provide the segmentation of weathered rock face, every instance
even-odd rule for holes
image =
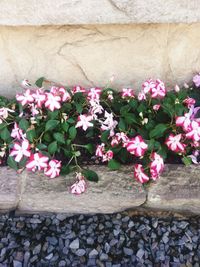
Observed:
[[[88,189],[84,194],[77,196],[70,193],[69,189],[74,181],[74,174],[64,177],[60,177],[51,180],[41,174],[23,173],[26,177],[26,185],[17,209],[21,212],[55,212],[78,213],[86,214],[93,213],[111,213],[124,210],[128,208],[133,208],[142,205],[146,199],[146,193],[140,184],[139,184],[133,180],[133,172],[129,169],[114,172],[110,171],[105,167],[99,166],[92,168],[99,174],[100,180],[98,183],[88,182]]]
[[[17,172],[9,168],[0,168],[0,211],[6,211],[14,209],[17,207],[20,196],[20,192],[21,188],[20,179],[18,175],[15,173]]]
[[[181,24],[177,25],[173,24],[163,25],[150,24],[148,25],[142,24],[140,25],[121,25],[69,26],[17,27],[0,27],[0,94],[9,95],[13,95],[21,90],[19,86],[22,79],[27,78],[34,82],[38,77],[45,76],[47,79],[67,85],[80,84],[84,86],[105,86],[109,81],[110,78],[114,73],[115,79],[112,86],[117,88],[129,86],[139,90],[143,81],[149,77],[162,79],[168,83],[170,89],[176,83],[181,84],[185,81],[191,80],[193,74],[200,71],[200,59],[199,55],[200,39],[200,24],[193,24],[189,25]]]
[[[197,22],[200,20],[200,9],[198,0],[167,0],[169,1],[161,0],[112,0],[59,0],[55,1],[45,0],[42,1],[38,0],[8,0],[1,0],[0,6],[1,10],[0,19],[0,24],[5,25],[45,25],[82,24],[87,24],[132,23],[157,23],[188,22],[186,23]]]
[[[185,167],[178,165],[171,165],[167,166],[166,170],[160,180],[153,184],[148,188],[148,194],[147,201],[144,207],[152,208],[156,208],[164,210],[181,211],[188,211],[196,214],[200,214],[200,167],[193,166]]]

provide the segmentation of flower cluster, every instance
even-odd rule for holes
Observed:
[[[182,159],[185,164],[192,162],[198,164],[200,156],[200,118],[199,114],[200,108],[200,74],[194,76],[192,86],[184,84],[182,89],[177,84],[173,90],[167,90],[164,83],[160,79],[154,80],[150,79],[143,83],[141,91],[137,92],[131,88],[124,88],[120,91],[116,91],[111,88],[104,88],[94,87],[87,89],[80,86],[75,86],[71,89],[58,85],[44,86],[45,80],[40,78],[33,86],[26,80],[22,82],[23,92],[16,95],[16,99],[10,101],[2,97],[0,101],[0,152],[1,162],[7,159],[7,164],[13,168],[21,170],[25,168],[31,172],[41,171],[50,178],[55,178],[61,174],[66,174],[72,171],[76,171],[76,180],[69,190],[74,194],[82,194],[86,189],[86,180],[97,181],[99,176],[93,171],[82,167],[78,164],[85,159],[107,165],[112,170],[119,169],[121,164],[132,164],[135,179],[141,183],[158,180],[164,169],[164,161],[173,162]]]

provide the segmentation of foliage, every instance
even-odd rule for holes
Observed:
[[[78,181],[73,186],[73,192],[83,192],[86,184],[82,181],[84,177],[91,181],[98,182],[98,176],[94,171],[86,169],[79,164],[84,157],[99,159],[103,164],[107,162],[110,169],[115,170],[119,169],[121,164],[134,164],[134,177],[142,183],[158,179],[164,168],[164,161],[173,157],[182,158],[184,163],[188,165],[192,162],[198,163],[198,159],[200,143],[200,119],[198,118],[200,93],[199,87],[194,84],[180,90],[176,85],[175,90],[167,91],[163,82],[159,80],[149,80],[144,83],[140,92],[136,95],[133,89],[126,88],[119,92],[110,88],[101,89],[96,87],[87,90],[79,86],[69,89],[58,86],[43,87],[44,78],[39,78],[34,86],[26,81],[22,82],[23,92],[16,95],[16,99],[9,100],[4,97],[0,97],[0,156],[3,163],[7,158],[7,164],[14,169],[21,169],[26,168],[32,171],[42,171],[51,178],[77,170]]]

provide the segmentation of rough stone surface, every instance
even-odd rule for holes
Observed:
[[[158,23],[186,22],[188,23],[200,21],[200,9],[198,0],[167,0],[169,1],[161,0],[112,0],[86,0],[88,1],[80,0],[59,0],[55,1],[45,0],[42,1],[38,0],[8,0],[1,0],[0,5],[1,12],[0,17],[0,25],[46,25],[81,24],[87,24],[132,23]]]
[[[200,167],[192,165],[187,167],[185,167],[178,165],[168,165],[165,172],[157,183],[151,185],[148,189],[148,199],[145,207],[152,208],[156,208],[164,210],[173,210],[177,211],[179,210],[187,212],[188,211],[196,214],[200,214]]]
[[[120,211],[125,209],[137,207],[144,203],[146,199],[146,193],[140,184],[134,181],[131,168],[125,168],[120,171],[108,171],[107,167],[100,166],[91,167],[96,170],[100,179],[98,183],[88,182],[88,190],[83,194],[78,196],[70,194],[69,189],[70,185],[74,182],[74,175],[70,174],[65,177],[61,176],[55,179],[50,180],[42,174],[23,173],[27,176],[25,189],[18,206],[19,211],[24,212],[55,212],[78,213],[110,213]]]
[[[1,169],[0,167],[0,211],[6,211],[11,210],[16,208],[19,200],[20,190],[20,184],[19,177],[15,171],[11,169],[6,167],[2,167]]]
[[[112,86],[116,88],[127,87],[131,87],[138,91],[141,88],[142,82],[150,77],[163,79],[167,84],[170,90],[177,82],[180,86],[186,81],[190,81],[192,77],[195,73],[200,71],[200,59],[199,55],[200,39],[200,23],[187,25],[185,24],[160,24],[140,25],[90,25],[68,26],[18,27],[0,27],[0,94],[10,96],[21,91],[19,86],[21,81],[26,78],[33,82],[43,75],[48,80],[52,80],[68,86],[79,84],[87,87],[92,86],[106,86],[109,82],[110,77],[114,74],[115,78]]]

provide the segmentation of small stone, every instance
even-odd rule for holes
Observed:
[[[39,219],[37,218],[31,218],[30,221],[31,224],[39,224],[43,222]]]
[[[13,267],[22,267],[22,262],[14,260],[13,263]]]
[[[59,221],[64,221],[68,216],[65,214],[57,214],[56,217]]]
[[[88,245],[93,245],[94,243],[94,239],[90,237],[88,237],[86,241]]]
[[[133,250],[129,248],[125,247],[123,249],[125,255],[131,256],[133,254]]]
[[[134,222],[132,221],[130,221],[128,225],[128,228],[132,228],[134,226]]]
[[[51,253],[44,258],[47,260],[51,260],[53,256],[53,253]]]
[[[85,255],[86,251],[83,249],[79,249],[74,253],[78,256],[81,257]]]
[[[143,259],[141,258],[143,257],[145,252],[144,251],[141,247],[137,252],[136,255],[139,259]]]
[[[46,239],[51,245],[55,246],[58,242],[57,238],[55,237],[47,237]]]
[[[96,249],[92,249],[94,250],[90,251],[89,256],[89,258],[92,258],[97,256],[98,255],[98,251]]]
[[[68,247],[64,247],[62,251],[63,253],[63,254],[67,255],[69,252],[69,251]]]
[[[26,251],[24,255],[24,266],[27,266],[30,258],[30,252],[28,251]]]
[[[119,241],[116,239],[112,239],[109,244],[110,244],[111,247],[116,245]]]
[[[183,229],[185,229],[189,224],[190,223],[186,221],[182,221],[178,224],[178,228]]]
[[[103,252],[100,256],[100,260],[102,261],[106,261],[108,259],[108,255],[104,253]]]
[[[35,247],[34,247],[33,251],[33,255],[36,255],[40,253],[41,249],[41,244],[39,244]]]
[[[106,242],[104,246],[105,252],[108,253],[109,253],[110,249],[110,245]]]
[[[66,266],[66,262],[63,260],[61,260],[58,265],[58,267],[65,267]]]
[[[120,220],[123,222],[128,222],[130,219],[130,217],[128,216],[126,216]]]
[[[74,240],[70,243],[69,247],[72,249],[78,249],[79,247],[79,239],[78,238]]]

